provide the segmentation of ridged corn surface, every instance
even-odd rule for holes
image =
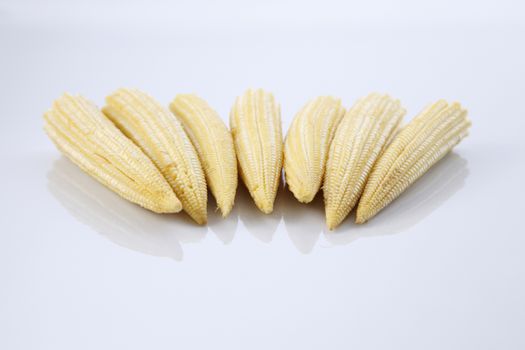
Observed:
[[[320,96],[310,101],[296,114],[287,134],[284,146],[284,169],[287,185],[298,201],[305,203],[311,202],[319,190],[324,175],[329,147],[339,123],[345,112],[339,99],[328,96]]]
[[[230,114],[230,123],[241,176],[255,203],[260,210],[265,213],[271,213],[281,177],[283,154],[283,148],[281,124],[280,107],[276,102],[273,95],[261,89],[255,90],[249,89],[241,96],[236,99]]]
[[[363,191],[366,182],[374,164],[390,139],[397,129],[405,113],[399,101],[388,96],[376,93],[372,93],[356,102],[347,112],[341,121],[338,127],[329,151],[327,166],[323,188],[325,203],[325,211],[328,229],[336,228],[347,216],[356,204]]]
[[[397,197],[445,155],[467,135],[471,123],[467,118],[467,111],[463,109],[459,103],[448,104],[445,100],[441,100],[428,106],[405,127],[395,138],[375,165],[358,206],[356,218],[356,223],[364,223],[375,215]]]
[[[185,132],[181,124],[172,113],[147,94],[139,90],[122,88],[107,97],[103,111],[123,133],[135,142],[153,161],[167,180],[182,203],[183,210],[198,223],[203,225],[207,220],[207,189],[203,171],[196,152],[189,138]]]
[[[216,200],[223,217],[227,216],[233,208],[238,183],[237,162],[231,133],[216,111],[211,108],[206,101],[193,94],[178,94],[170,105],[170,109],[182,124],[197,151],[209,187]]]
[[[104,185],[124,198],[145,208],[158,213],[169,213],[181,211],[182,205],[167,182],[156,167],[141,149],[130,140],[107,119],[95,104],[83,97],[65,94],[53,102],[52,108],[44,114],[44,128],[50,138],[61,152],[84,171]]]

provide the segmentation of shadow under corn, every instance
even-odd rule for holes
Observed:
[[[235,205],[239,210],[239,219],[243,224],[248,232],[255,238],[264,243],[271,243],[282,217],[283,207],[283,188],[281,183],[275,200],[273,212],[269,214],[265,214],[260,211],[255,204],[244,184],[240,180],[238,188]]]

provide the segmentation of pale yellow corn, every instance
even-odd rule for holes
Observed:
[[[345,114],[338,127],[330,147],[323,187],[325,202],[325,210],[328,229],[336,228],[346,217],[356,204],[363,191],[365,184],[374,164],[397,129],[405,113],[398,100],[393,99],[387,95],[373,93],[362,99],[358,100],[350,110]]]
[[[167,180],[182,203],[183,208],[199,225],[207,222],[207,190],[204,175],[196,152],[191,142],[180,123],[170,111],[161,105],[149,95],[136,89],[120,89],[106,98],[106,105],[102,110],[115,124],[119,128],[140,147],[153,161]]]
[[[281,177],[283,153],[283,147],[281,125],[280,107],[275,101],[273,95],[260,89],[256,90],[249,89],[241,96],[237,98],[230,114],[230,124],[241,175],[243,180],[258,208],[265,213],[271,213]]]
[[[324,174],[329,148],[337,127],[345,112],[340,100],[329,96],[321,96],[310,101],[296,114],[287,134],[284,145],[284,170],[287,184],[297,200],[304,203],[311,202],[319,190]]]
[[[45,123],[44,129],[60,151],[85,172],[124,198],[145,208],[158,213],[169,213],[181,211],[182,205],[167,182],[156,167],[143,151],[117,129],[92,102],[80,96],[65,94],[54,102],[51,109],[44,114]]]
[[[217,113],[201,98],[192,94],[178,94],[169,106],[171,110],[182,124],[196,149],[210,189],[224,218],[229,214],[233,207],[238,181],[237,162],[231,134],[226,126]]]
[[[462,108],[459,103],[453,103],[449,105],[446,101],[440,100],[426,108],[416,117],[397,135],[381,157],[376,163],[370,176],[357,210],[356,223],[364,223],[375,215],[396,198],[407,188],[444,156],[468,134],[468,130],[471,124],[467,117],[467,111]]]

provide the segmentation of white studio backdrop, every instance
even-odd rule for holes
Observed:
[[[525,118],[522,105],[525,76],[525,4],[520,1],[150,1],[5,1],[0,1],[0,181],[3,185],[0,208],[0,349],[165,349],[177,347],[184,349],[320,349],[521,349],[525,347],[525,266],[522,212]],[[58,153],[42,130],[42,114],[62,92],[80,93],[102,106],[105,96],[120,87],[139,87],[166,104],[178,93],[195,92],[208,101],[226,122],[234,98],[250,86],[271,90],[281,104],[284,133],[299,108],[311,97],[326,94],[341,97],[346,107],[371,91],[385,92],[401,100],[409,120],[427,104],[440,98],[461,101],[473,123],[470,136],[392,205],[365,226],[356,226],[350,217],[335,233],[325,229],[322,195],[311,205],[298,204],[285,187],[279,193],[274,214],[267,216],[259,213],[241,186],[234,211],[226,221],[218,217],[213,199],[209,203],[210,225],[196,227],[183,216],[157,216],[125,202],[88,177]]]

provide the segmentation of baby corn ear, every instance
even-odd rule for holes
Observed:
[[[450,105],[443,99],[429,106],[410,122],[394,139],[391,144],[377,162],[371,174],[357,209],[356,223],[364,223],[375,215],[396,198],[407,188],[444,156],[468,134],[468,130],[471,124],[467,117],[467,111],[461,108],[460,103],[454,103]]]
[[[189,94],[178,94],[170,105],[170,109],[181,122],[197,151],[210,189],[216,200],[223,217],[227,216],[233,207],[238,180],[237,167],[237,162],[231,134],[226,126],[217,113],[202,99],[195,95]]]
[[[205,178],[196,152],[191,142],[180,123],[170,111],[163,107],[151,97],[145,93],[135,89],[120,89],[106,98],[106,105],[102,110],[125,135],[132,139],[153,161],[167,180],[182,203],[183,208],[198,224],[205,224],[207,220],[207,192]]]
[[[45,123],[44,129],[60,151],[84,171],[109,188],[124,198],[145,208],[158,213],[169,213],[181,211],[182,205],[162,175],[148,157],[130,140],[119,131],[101,112],[93,103],[82,97],[65,94],[54,102],[52,108],[44,114]]]
[[[231,111],[230,118],[231,129],[241,174],[243,180],[258,208],[265,213],[271,213],[281,177],[283,153],[280,108],[274,99],[273,95],[260,89],[254,91],[250,89],[237,99]]]
[[[330,230],[337,227],[346,217],[356,204],[363,190],[372,167],[398,127],[405,113],[398,100],[393,99],[387,95],[382,95],[375,93],[357,101],[353,107],[346,113],[338,127],[329,151],[326,173],[323,187],[327,225]]]
[[[303,107],[296,115],[287,134],[284,147],[284,168],[287,184],[298,201],[305,203],[311,202],[319,190],[324,174],[329,147],[338,125],[345,112],[340,100],[329,96],[322,96],[312,100]]]

